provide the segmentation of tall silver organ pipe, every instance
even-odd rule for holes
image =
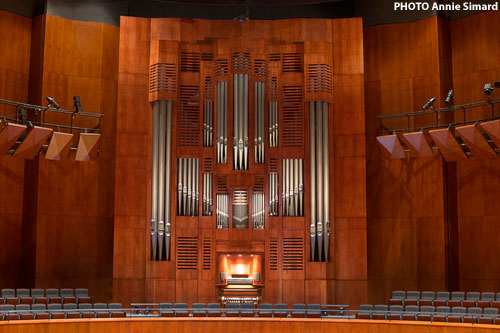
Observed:
[[[198,216],[199,196],[199,158],[178,158],[178,174],[177,172],[178,186],[178,205],[177,216]]]
[[[150,230],[151,238],[151,260],[169,260],[170,254],[171,216],[170,213],[171,197],[170,193],[171,183],[171,148],[172,144],[171,140],[172,122],[172,101],[159,100],[154,102],[153,107],[152,160],[151,208],[151,226]]]
[[[213,146],[213,102],[211,101],[204,101],[203,122],[203,146],[205,147],[209,147]]]
[[[248,217],[249,219],[248,210],[249,212],[248,205],[248,194],[247,190],[234,190],[233,207],[233,228],[248,228]]]
[[[255,149],[254,153],[255,163],[260,164],[265,162],[265,156],[264,152],[265,146],[265,82],[255,82],[255,101],[254,105],[255,113]]]
[[[265,202],[264,193],[253,193],[252,196],[252,225],[254,229],[264,229],[265,225]]]
[[[226,193],[217,193],[216,196],[216,228],[219,229],[225,229],[229,228],[229,201],[228,194]]]
[[[329,203],[329,137],[328,102],[324,101],[310,102],[309,108],[310,110],[310,136],[311,170],[310,174],[311,186],[311,219],[310,223],[311,251],[312,261],[328,261],[329,241],[330,236]]]
[[[278,216],[279,214],[279,191],[278,174],[273,172],[269,174],[269,216]]]
[[[216,133],[216,145],[217,163],[227,163],[227,101],[228,103],[227,94],[227,82],[217,82],[217,104],[217,112],[216,116],[217,120]]]
[[[269,104],[269,146],[274,148],[279,146],[278,145],[278,124],[279,120],[278,115],[278,102],[276,101],[270,101]]]
[[[284,217],[290,217],[303,216],[304,209],[303,208],[303,193],[304,189],[303,182],[303,159],[283,159],[283,189],[282,198],[283,204],[282,213]]]
[[[212,190],[213,188],[213,175],[210,173],[203,173],[203,192],[202,197],[203,201],[202,208],[202,215],[205,216],[212,216],[213,202]]]
[[[233,141],[233,170],[248,170],[248,154],[249,150],[248,129],[248,93],[249,91],[248,86],[249,78],[248,74],[234,74],[233,79],[233,134],[234,132]]]

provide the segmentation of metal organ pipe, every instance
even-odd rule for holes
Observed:
[[[233,134],[234,132],[233,141],[233,170],[248,170],[248,154],[249,150],[248,133],[248,74],[234,74],[233,79]]]
[[[158,225],[157,227],[158,215],[157,201],[158,191],[158,144],[159,110],[159,103],[155,102],[153,105],[153,117],[152,150],[152,173],[151,196],[151,223],[150,227],[151,241],[151,260],[157,260],[157,239]]]
[[[278,210],[279,202],[278,193],[279,189],[278,184],[278,174],[276,173],[270,173],[269,176],[269,216],[278,216]]]
[[[311,156],[310,157],[310,186],[311,190],[310,199],[310,232],[311,260],[315,262],[316,242],[316,226],[317,228],[316,221],[316,171],[314,154],[315,150],[315,124],[316,126],[315,117],[316,114],[315,109],[315,104],[312,100],[309,104],[310,112],[309,125],[310,147]]]
[[[179,167],[177,176],[179,181],[178,186],[178,202],[182,203],[178,207],[178,216],[198,216],[199,196],[199,159],[195,158],[179,158],[178,163]]]
[[[212,138],[213,132],[213,102],[211,101],[204,101],[204,111],[203,116],[204,120],[203,127],[203,146],[206,147],[211,147],[213,144]]]
[[[229,209],[228,200],[228,194],[226,193],[218,193],[216,196],[216,225],[217,229],[225,229],[229,228],[229,217],[228,213]]]
[[[255,163],[265,163],[265,156],[264,152],[265,146],[265,82],[255,82],[255,140]]]
[[[328,123],[329,125],[328,116],[328,104],[325,100],[322,103],[322,122],[323,128],[322,132],[323,136],[323,155],[323,184],[324,196],[323,194],[324,204],[323,211],[324,215],[323,219],[324,223],[324,255],[325,261],[328,261],[329,242],[330,232],[329,207],[329,142]]]
[[[213,177],[212,174],[208,173],[204,173],[203,176],[203,196],[202,215],[205,216],[212,216],[212,187],[213,183],[212,182]]]
[[[254,229],[264,229],[265,221],[265,204],[264,193],[253,193],[252,196],[252,225]]]
[[[217,163],[227,163],[227,82],[217,82],[217,124],[216,129],[217,141],[216,145],[217,151]]]
[[[300,199],[303,194],[303,186],[299,185],[303,183],[303,172],[301,171],[303,163],[303,159],[283,159],[283,210],[283,217],[290,217],[303,216],[303,200]]]
[[[163,245],[165,224],[164,217],[164,204],[165,189],[165,165],[166,161],[165,158],[166,152],[165,145],[166,133],[165,129],[166,125],[166,101],[162,100],[158,103],[160,103],[160,123],[158,139],[159,139],[159,157],[158,182],[159,186],[158,197],[158,244],[159,260],[162,260]]]

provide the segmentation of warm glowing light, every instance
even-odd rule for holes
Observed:
[[[248,264],[232,264],[231,267],[231,273],[233,274],[244,275],[248,275],[249,273],[250,268]]]

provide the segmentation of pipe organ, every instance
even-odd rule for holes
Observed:
[[[333,243],[333,149],[334,145],[333,124],[333,40],[325,37],[309,40],[277,34],[270,36],[257,30],[246,30],[247,22],[236,26],[234,31],[221,24],[202,20],[179,20],[161,19],[152,23],[149,51],[149,91],[152,146],[150,155],[152,160],[150,210],[151,214],[150,255],[151,274],[166,274],[165,280],[174,279],[185,293],[195,293],[194,301],[215,301],[217,290],[224,282],[218,260],[227,254],[258,255],[262,257],[262,267],[257,277],[263,300],[285,301],[285,288],[288,294],[297,288],[304,290],[306,279],[314,279],[314,288],[326,289],[328,280],[335,280]],[[317,24],[327,26],[328,19]],[[283,293],[273,292],[282,287]],[[306,273],[307,270],[324,273]]]

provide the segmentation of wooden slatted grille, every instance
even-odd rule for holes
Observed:
[[[202,53],[201,56],[201,60],[204,61],[213,61],[213,53]]]
[[[303,103],[302,86],[283,86],[283,147],[303,147]]]
[[[277,173],[278,173],[278,160],[275,158],[270,158],[270,172]]]
[[[163,63],[157,63],[150,66],[149,87],[150,93],[159,92],[176,92],[176,68],[175,64]]]
[[[281,55],[278,53],[272,53],[274,54],[269,54],[269,61],[280,61],[281,59]]]
[[[181,52],[181,72],[199,72],[200,70],[200,54],[198,53]]]
[[[199,146],[200,142],[200,131],[199,126],[200,110],[199,105],[200,99],[198,86],[186,85],[181,85],[180,88],[179,118],[178,122],[179,128],[179,133],[178,137],[180,146]]]
[[[253,188],[253,192],[258,192],[263,193],[264,191],[265,180],[264,176],[255,176],[254,186]]]
[[[282,72],[303,72],[303,67],[302,54],[300,53],[285,53],[283,54],[282,65]]]
[[[304,242],[303,238],[297,237],[284,237],[283,240],[283,270],[303,270],[304,266]]]
[[[213,159],[211,158],[203,158],[203,172],[206,173],[212,173],[213,171]]]
[[[215,76],[227,76],[229,73],[229,69],[228,60],[226,59],[217,59],[215,65]]]
[[[278,268],[278,253],[279,249],[278,238],[270,238],[270,242],[269,267],[270,270],[277,270]]]
[[[211,269],[212,247],[212,238],[210,237],[205,237],[203,238],[202,247],[202,266],[203,270],[209,270]]]
[[[271,77],[270,80],[270,101],[277,101],[278,99],[278,81],[277,77]]]
[[[333,72],[331,66],[326,64],[309,64],[307,70],[307,86],[308,92],[315,93],[332,93],[332,78]]]
[[[227,177],[225,176],[218,176],[217,179],[217,192],[220,193],[226,193],[228,192],[227,183]]]
[[[232,54],[232,68],[233,72],[240,71],[249,71],[251,67],[250,54],[246,52],[237,52]]]
[[[198,267],[198,237],[187,237],[179,236],[178,238],[177,236],[176,255],[177,260],[176,265],[177,269],[189,269],[196,270]]]
[[[267,65],[267,61],[262,59],[255,59],[254,64],[254,75],[257,77],[267,77],[267,71],[268,67]]]
[[[213,87],[212,81],[213,83],[212,77],[208,76],[205,77],[204,88],[204,97],[206,101],[212,101]]]

